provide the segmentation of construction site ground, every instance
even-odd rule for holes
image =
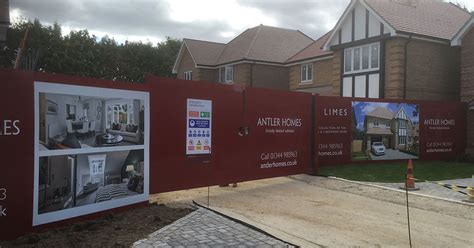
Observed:
[[[407,208],[406,193],[342,180],[304,175],[292,176],[238,183],[238,187],[208,187],[152,195],[151,201],[173,206],[188,205],[194,201],[261,229],[281,239],[303,247],[332,247],[351,246],[374,247],[409,247]],[[449,201],[417,195],[408,194],[411,229],[411,240],[414,247],[474,247],[474,237],[472,233],[474,226],[474,205]]]

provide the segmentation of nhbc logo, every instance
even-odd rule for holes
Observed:
[[[0,121],[0,136],[15,136],[20,134],[20,121],[18,120],[2,120],[4,121]]]

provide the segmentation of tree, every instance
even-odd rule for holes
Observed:
[[[160,68],[159,70],[163,76],[172,76],[172,69],[174,65],[174,63],[177,57],[183,41],[179,40],[168,37],[167,36],[166,41],[158,43],[158,55],[163,59],[162,63],[159,64]]]
[[[56,23],[50,26],[43,25],[36,18],[33,22],[24,20],[14,23],[8,31],[6,44],[7,49],[0,53],[0,66],[9,68],[13,66],[12,62],[15,58],[17,48],[27,28],[29,32],[21,69],[101,78],[111,80],[142,82],[145,74],[151,74],[169,77],[172,76],[172,67],[181,46],[181,40],[168,37],[163,41],[154,46],[150,43],[132,42],[127,41],[123,44],[119,44],[112,38],[105,36],[100,39],[85,30],[71,31],[67,36],[62,36],[60,25]]]

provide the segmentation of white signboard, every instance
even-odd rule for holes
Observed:
[[[212,101],[208,100],[192,99],[187,99],[187,118],[186,123],[187,127],[186,132],[186,155],[206,154],[210,154],[212,145],[211,143],[212,137]]]
[[[35,155],[33,209],[33,225],[35,226],[115,208],[147,201],[149,197],[149,93],[145,92],[40,82],[35,82]],[[6,192],[0,184],[0,218],[6,206],[2,202]],[[20,131],[15,128],[19,123],[8,123],[8,131],[13,134]],[[87,112],[84,106],[88,105]]]

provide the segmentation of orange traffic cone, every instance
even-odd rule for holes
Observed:
[[[411,191],[418,190],[420,189],[418,188],[416,188],[415,185],[414,177],[413,172],[413,166],[411,158],[408,162],[407,167],[406,177],[405,182],[405,186],[399,187],[402,189]]]

